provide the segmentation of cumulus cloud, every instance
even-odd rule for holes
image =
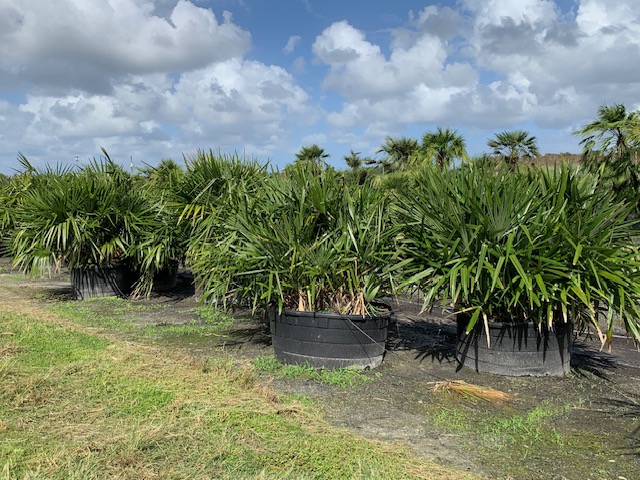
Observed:
[[[551,0],[489,0],[485,2],[461,1],[457,10],[431,5],[416,13],[410,11],[408,23],[394,30],[389,45],[370,41],[366,34],[344,21],[334,23],[318,36],[313,46],[315,57],[329,67],[323,83],[325,89],[339,92],[343,99],[342,107],[328,113],[328,123],[338,130],[366,124],[375,132],[384,131],[394,135],[410,124],[452,124],[486,128],[509,128],[519,124],[535,124],[544,128],[559,128],[592,117],[598,105],[605,102],[630,102],[636,97],[640,83],[640,70],[636,67],[640,54],[640,15],[633,0],[579,0],[576,11],[562,11],[558,3]]]
[[[636,91],[640,81],[640,72],[634,65],[640,57],[640,14],[631,0],[616,2],[600,0],[581,0],[575,18],[563,16],[554,2],[529,0],[521,2],[508,2],[504,0],[493,0],[480,5],[476,2],[467,2],[474,17],[474,31],[468,41],[478,65],[503,77],[491,90],[512,99],[518,97],[521,111],[543,126],[558,125],[558,118],[564,118],[568,110],[575,118],[577,112],[582,115],[592,115],[597,105],[604,102],[624,102],[630,98],[631,91]]]
[[[29,95],[20,110],[31,115],[29,130],[51,133],[57,138],[71,140],[89,137],[106,138],[120,136],[144,138],[148,142],[164,142],[176,137],[176,130],[180,131],[179,141],[191,145],[233,146],[244,143],[248,139],[257,145],[281,142],[286,138],[288,121],[302,123],[303,119],[313,115],[309,106],[307,93],[295,83],[291,75],[281,68],[241,59],[231,59],[199,70],[182,74],[175,83],[169,75],[153,74],[142,76],[133,76],[115,86],[111,95],[88,94],[83,92],[64,96],[39,96]]]
[[[479,76],[470,64],[463,62],[453,62],[449,60],[447,43],[437,34],[431,33],[428,28],[418,34],[414,31],[394,43],[388,58],[384,55],[381,47],[368,41],[364,33],[343,21],[332,24],[319,35],[313,45],[313,51],[317,58],[329,66],[329,72],[324,81],[325,88],[338,91],[346,100],[340,112],[331,112],[327,121],[336,128],[348,128],[363,122],[375,120],[393,126],[417,122],[422,123],[447,117],[446,106],[452,98],[473,91]],[[396,32],[396,41],[401,35]]]
[[[167,19],[153,14],[153,3],[133,0],[107,0],[100,2],[88,2],[81,0],[61,0],[54,2],[42,2],[38,0],[26,0],[19,2],[0,0],[0,68],[5,76],[10,75],[42,89],[74,87],[88,92],[107,93],[112,79],[131,74],[193,70],[215,62],[241,56],[250,49],[251,35],[233,23],[229,14],[224,14],[220,21],[211,10],[198,7],[186,0],[178,0]]]
[[[324,82],[325,87],[339,92],[349,98],[365,98],[370,100],[400,94],[421,84],[427,84],[434,87],[444,86],[442,75],[447,54],[445,45],[438,37],[426,34],[417,39],[411,46],[393,48],[389,59],[385,58],[380,47],[367,41],[364,33],[356,29],[345,21],[341,21],[332,25],[323,31],[313,44],[313,51],[317,58],[329,65],[330,70]]]
[[[248,153],[292,152],[306,139],[318,139],[369,153],[388,135],[401,135],[411,128],[429,129],[438,125],[477,132],[521,128],[551,129],[557,145],[559,132],[568,133],[593,117],[599,104],[619,102],[636,109],[640,90],[640,13],[634,0],[519,0],[460,0],[450,7],[430,4],[419,10],[393,13],[395,19],[404,13],[406,21],[390,25],[388,16],[383,30],[366,31],[347,20],[335,21],[321,31],[304,30],[315,37],[312,47],[313,60],[300,48],[301,37],[293,35],[269,53],[269,64],[252,55],[249,27],[237,25],[230,13],[201,7],[215,2],[179,0],[60,0],[56,2],[0,0],[0,156],[2,160],[26,146],[46,158],[98,150],[101,145],[143,158],[177,156],[196,147],[248,148]]]
[[[53,4],[30,0],[18,3],[0,0],[0,82],[25,93],[23,101],[0,105],[0,126],[18,125],[12,146],[14,154],[22,144],[43,147],[33,151],[37,155],[53,152],[57,145],[63,144],[65,158],[104,147],[140,157],[179,155],[196,147],[242,148],[248,145],[255,151],[267,152],[286,147],[291,133],[290,124],[302,125],[317,118],[307,94],[283,68],[244,58],[251,46],[251,35],[233,22],[231,15],[225,11],[219,19],[214,12],[184,0],[152,2],[136,0],[107,0],[103,2],[85,2],[81,0],[62,0]]]
[[[295,49],[301,41],[301,37],[297,35],[293,36],[290,36],[284,48],[283,47],[283,52],[287,54],[291,54]]]
[[[268,66],[256,61],[242,61],[237,58],[210,66],[205,69],[184,74],[174,86],[174,91],[166,95],[167,102],[166,117],[173,123],[183,126],[185,136],[204,139],[209,135],[215,136],[219,139],[246,136],[250,138],[266,140],[274,135],[283,134],[283,123],[286,118],[294,118],[308,113],[308,97],[305,91],[296,85],[291,75],[280,67]]]

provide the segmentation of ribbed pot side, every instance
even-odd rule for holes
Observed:
[[[132,285],[135,280],[130,270],[124,266],[119,265],[117,266],[97,266],[72,268],[70,273],[72,290],[72,298],[78,300],[100,297],[115,296],[120,296],[130,292]]]
[[[533,322],[519,323],[489,322],[490,343],[488,344],[484,324],[478,323],[468,335],[465,331],[468,321],[468,316],[457,316],[458,330],[456,350],[456,358],[460,366],[472,368],[478,372],[512,376],[561,376],[569,373],[573,335],[572,323],[555,322],[550,330],[545,323],[541,328]]]
[[[343,315],[321,312],[303,312],[285,309],[279,314],[273,311],[269,315],[273,346],[276,358],[288,364],[307,365],[316,368],[334,369],[344,367],[377,368],[383,360],[391,313],[374,316]]]

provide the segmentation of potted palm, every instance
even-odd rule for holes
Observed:
[[[236,153],[229,155],[218,152],[199,150],[194,154],[185,157],[186,171],[176,184],[169,201],[178,211],[178,224],[186,234],[188,239],[185,256],[188,267],[193,271],[196,295],[198,299],[208,303],[213,295],[204,289],[202,278],[210,274],[212,246],[233,240],[231,233],[226,227],[227,221],[241,205],[245,205],[263,188],[267,173],[267,166],[252,158],[247,158]],[[233,262],[233,258],[228,258],[224,261]]]
[[[136,295],[148,295],[151,291],[164,292],[172,289],[177,285],[179,266],[185,259],[189,235],[189,226],[179,221],[182,206],[176,200],[185,172],[180,165],[171,159],[164,159],[156,166],[148,166],[142,169],[139,175],[135,177],[135,187],[153,207],[153,216],[145,218],[144,227],[140,231],[131,254],[140,268],[135,274],[138,279],[136,287]]]
[[[403,194],[398,213],[403,239],[401,250],[404,260],[396,268],[405,276],[405,284],[416,285],[425,292],[425,309],[437,302],[457,313],[458,329],[457,360],[481,372],[512,375],[560,375],[569,371],[573,327],[580,331],[595,330],[604,344],[611,341],[617,318],[635,340],[640,340],[640,276],[638,248],[631,240],[637,233],[637,225],[626,220],[632,207],[615,200],[610,192],[600,189],[595,179],[574,169],[564,168],[513,172],[487,164],[466,166],[450,172],[427,168],[417,177],[414,188]]]
[[[156,249],[150,239],[150,232],[157,231],[162,224],[156,206],[136,188],[131,175],[107,157],[95,160],[76,171],[60,169],[33,173],[29,189],[23,192],[17,204],[14,219],[15,227],[9,240],[9,247],[16,266],[29,273],[39,273],[65,264],[71,272],[72,296],[81,299],[98,296],[121,295],[130,291],[138,279],[130,274],[132,270],[141,271],[143,280],[138,285],[145,290],[151,280],[146,272],[158,269],[165,257],[150,256]]]
[[[306,164],[297,164],[287,168],[286,174],[272,174],[266,179],[264,188],[238,206],[225,223],[226,234],[210,245],[208,255],[199,256],[196,266],[202,275],[205,292],[222,301],[248,301],[254,308],[263,307],[271,310],[270,321],[274,349],[277,357],[289,363],[305,363],[315,367],[331,368],[347,366],[376,367],[382,362],[390,313],[374,301],[389,287],[383,272],[394,252],[392,247],[393,233],[386,215],[386,198],[370,186],[344,185],[339,174],[332,169],[318,169]]]
[[[23,167],[23,170],[16,173],[10,177],[0,176],[0,257],[9,253],[8,245],[11,235],[15,229],[15,218],[17,207],[24,193],[28,191],[34,178],[38,178],[35,174],[35,170],[23,155],[19,153],[18,160]]]

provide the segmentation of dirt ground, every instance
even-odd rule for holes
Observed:
[[[443,313],[421,314],[419,304],[408,302],[394,303],[395,321],[391,328],[384,363],[376,371],[367,373],[373,380],[357,387],[343,388],[323,384],[313,380],[262,375],[279,392],[306,396],[321,409],[332,424],[350,429],[367,438],[406,444],[417,454],[444,464],[456,465],[492,478],[517,479],[640,479],[640,352],[626,338],[615,338],[613,354],[598,352],[598,343],[593,339],[575,340],[571,374],[561,378],[505,377],[478,373],[466,368],[459,369],[454,359],[455,323]],[[195,356],[216,357],[223,355],[249,360],[272,355],[268,325],[259,317],[248,317],[246,312],[236,312],[234,326],[225,335],[176,334],[146,339],[167,348],[181,349]],[[178,289],[174,293],[158,294],[147,300],[135,300],[132,304],[146,308],[132,310],[128,318],[133,324],[162,327],[190,324],[198,304],[187,277],[183,276]],[[48,279],[30,280],[19,277],[5,268],[0,283],[20,290],[37,301],[55,303],[68,299],[69,285],[64,275]],[[506,392],[515,398],[508,406],[483,402],[473,403],[433,392],[434,382],[460,380]]]

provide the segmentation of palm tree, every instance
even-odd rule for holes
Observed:
[[[515,169],[518,159],[523,157],[530,158],[535,157],[540,155],[537,145],[537,140],[535,136],[531,136],[528,131],[520,130],[514,130],[512,131],[504,131],[496,134],[494,139],[489,139],[486,144],[493,150],[493,154],[502,157],[510,167],[512,171]]]
[[[324,150],[316,144],[301,147],[300,151],[295,155],[295,163],[303,162],[304,163],[309,162],[314,166],[314,170],[321,169],[327,165],[325,161],[326,158],[330,157],[330,155],[324,152]]]
[[[422,140],[422,151],[427,159],[435,159],[436,164],[441,168],[448,167],[454,159],[458,159],[462,160],[468,158],[465,141],[462,135],[455,130],[445,129],[437,126],[437,131],[425,133]]]
[[[345,178],[349,179],[359,185],[363,185],[370,174],[375,169],[369,168],[364,167],[375,164],[377,163],[369,157],[361,157],[361,152],[356,152],[351,150],[349,155],[345,155],[344,159],[350,170],[345,173]]]
[[[573,133],[583,137],[580,143],[583,148],[583,163],[587,169],[600,174],[602,179],[612,183],[613,189],[624,197],[634,198],[640,186],[640,175],[636,166],[640,156],[640,111],[628,112],[623,104],[614,104],[610,106],[604,104],[599,107],[596,119]]]
[[[587,166],[596,166],[601,162],[611,162],[612,160],[629,157],[630,160],[637,159],[640,148],[640,111],[628,112],[623,104],[615,104],[609,107],[605,104],[599,107],[597,117],[595,121],[586,125],[574,133],[583,137],[580,143],[583,147],[583,160]]]
[[[362,167],[364,160],[360,156],[360,152],[356,152],[351,150],[349,155],[344,156],[344,159],[348,167],[353,170],[356,170]]]
[[[171,158],[166,158],[162,160],[154,170],[154,175],[159,183],[171,187],[175,186],[180,180],[184,172],[183,168]]]
[[[393,138],[387,135],[385,142],[377,152],[386,154],[387,157],[380,162],[383,167],[387,167],[389,171],[399,170],[407,166],[414,157],[419,153],[420,149],[418,142],[414,138],[406,137]]]

